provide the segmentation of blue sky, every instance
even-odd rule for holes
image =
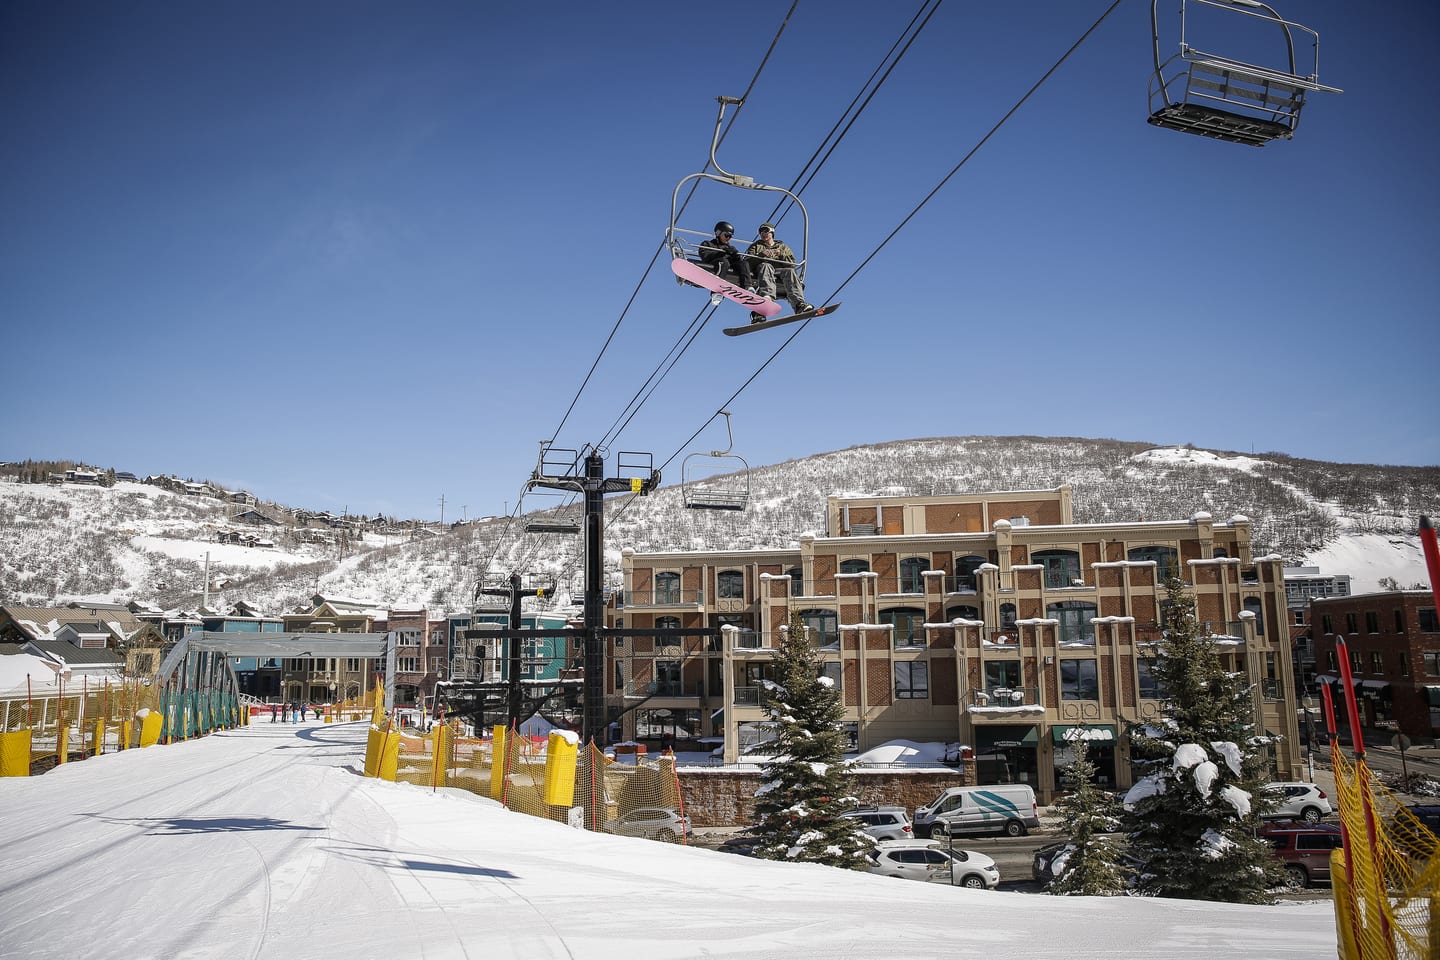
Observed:
[[[1440,464],[1436,419],[1437,277],[1436,99],[1429,65],[1440,16],[1433,4],[1288,3],[1279,10],[1321,34],[1321,79],[1346,93],[1312,96],[1294,140],[1254,149],[1161,130],[1145,124],[1151,53],[1149,3],[1125,0],[1073,56],[840,292],[842,312],[806,325],[733,339],[719,330],[747,319],[740,307],[722,305],[632,418],[625,408],[707,304],[658,263],[640,283],[663,236],[675,183],[706,165],[717,96],[744,93],[790,6],[786,1],[686,4],[21,2],[0,6],[0,288],[5,388],[0,407],[0,458],[64,457],[127,470],[210,478],[291,505],[438,519],[497,513],[515,504],[542,441],[651,452],[674,481],[684,452],[725,446],[721,420],[689,439],[763,366],[733,402],[735,450],[756,466],[858,444],[921,436],[1019,434],[1109,437],[1352,462]],[[1109,5],[1099,0],[982,5],[951,0],[940,9],[802,194],[811,216],[809,300],[825,301]],[[718,155],[723,168],[789,187],[921,5],[801,0]],[[723,216],[748,237],[773,206],[753,192],[711,186],[695,194],[681,225],[706,228]],[[566,412],[623,311],[624,318],[571,413]],[[795,244],[801,227],[792,213],[778,232]]]

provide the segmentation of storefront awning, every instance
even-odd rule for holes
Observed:
[[[1112,725],[1055,725],[1050,728],[1053,743],[1057,745],[1066,745],[1077,740],[1085,741],[1089,744],[1103,744],[1114,743],[1117,738],[1116,726]]]
[[[1001,725],[984,725],[975,727],[976,752],[985,752],[995,749],[1018,748],[1035,749],[1038,742],[1037,728],[1033,725],[1025,726]]]

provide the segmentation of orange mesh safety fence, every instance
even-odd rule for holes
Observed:
[[[1331,856],[1339,953],[1343,960],[1428,960],[1440,956],[1440,848],[1440,839],[1413,815],[1405,803],[1373,779],[1366,763],[1346,758],[1338,750],[1332,751],[1339,814],[1346,838],[1345,849]]]

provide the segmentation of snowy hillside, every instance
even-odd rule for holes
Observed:
[[[827,495],[914,495],[1045,488],[1070,483],[1077,523],[1184,518],[1202,509],[1221,519],[1242,513],[1254,521],[1259,549],[1333,573],[1350,573],[1355,592],[1372,591],[1388,576],[1406,587],[1427,581],[1415,531],[1420,513],[1440,514],[1440,468],[1333,464],[1270,454],[1246,455],[1109,440],[1025,437],[964,437],[905,440],[827,453],[710,480],[731,490],[748,487],[750,506],[743,512],[686,510],[675,481],[679,465],[666,468],[671,483],[647,497],[617,496],[606,501],[606,562],[615,570],[621,547],[649,550],[786,547],[807,531],[823,531]],[[212,606],[242,600],[274,614],[295,610],[316,592],[365,597],[383,605],[425,604],[433,609],[464,610],[481,571],[556,579],[562,595],[580,590],[579,536],[524,534],[523,519],[494,519],[456,528],[354,532],[341,541],[309,542],[316,533],[299,525],[293,512],[261,503],[258,509],[282,521],[262,529],[234,518],[243,508],[212,499],[124,481],[111,488],[75,485],[22,484],[0,474],[0,602],[45,604],[73,599],[136,598],[171,607],[195,607],[201,597],[205,554],[209,552]],[[573,518],[575,510],[550,497],[531,496],[522,509]],[[243,546],[219,542],[236,534],[267,537],[274,546]]]

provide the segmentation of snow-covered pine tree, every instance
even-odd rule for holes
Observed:
[[[1058,895],[1111,896],[1124,892],[1126,872],[1121,863],[1121,852],[1114,838],[1108,835],[1120,829],[1119,804],[1113,794],[1099,788],[1093,781],[1096,768],[1089,758],[1087,741],[1081,736],[1082,728],[1071,728],[1069,742],[1073,757],[1064,769],[1064,778],[1071,791],[1055,805],[1062,819],[1062,830],[1068,837],[1067,847],[1050,863],[1054,878],[1047,889]]]
[[[1270,902],[1270,891],[1281,883],[1280,865],[1265,842],[1256,837],[1255,798],[1266,763],[1252,720],[1253,712],[1246,677],[1224,670],[1215,641],[1198,630],[1192,598],[1177,577],[1165,580],[1166,599],[1161,606],[1161,636],[1153,671],[1166,699],[1166,719],[1155,723],[1132,725],[1128,731],[1137,780],[1124,799],[1125,821],[1132,852],[1141,863],[1135,883],[1140,892],[1158,896],[1247,903]]]
[[[871,863],[866,853],[874,847],[858,820],[838,815],[856,804],[843,756],[847,739],[839,725],[844,715],[840,694],[829,677],[821,676],[821,660],[801,618],[793,614],[787,629],[782,629],[774,682],[767,685],[768,706],[777,737],[772,741],[773,759],[763,767],[765,781],[756,796],[757,825],[749,832],[756,838],[755,855],[768,859],[814,862],[851,869],[864,869]]]

